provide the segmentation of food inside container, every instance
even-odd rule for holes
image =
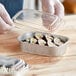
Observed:
[[[34,33],[32,37],[29,37],[22,40],[22,42],[26,42],[34,44],[42,45],[51,47],[54,46],[60,46],[66,42],[64,41],[60,38],[52,35],[47,34],[43,34],[38,32],[39,33]]]
[[[22,51],[34,54],[42,55],[49,56],[61,56],[65,53],[67,46],[68,38],[64,36],[57,35],[53,35],[48,33],[36,32],[27,32],[29,33],[24,33],[24,34],[18,37],[18,41],[20,42],[21,49]]]
[[[29,68],[27,64],[27,62],[26,64],[23,60],[15,58],[3,56],[0,56],[0,76],[19,76],[23,75],[24,76],[28,70]]]
[[[60,18],[55,15],[50,15],[50,13],[41,12],[36,10],[24,9],[26,10],[23,10],[17,13],[13,18],[14,22],[20,25],[15,27],[19,27],[21,29],[20,34],[21,32],[21,36],[19,36],[18,41],[19,41],[21,45],[21,49],[23,52],[27,52],[33,54],[43,55],[48,56],[62,56],[65,52],[67,47],[65,46],[67,46],[68,38],[64,36],[50,34],[44,33],[46,32],[51,33],[48,29],[44,28],[47,27],[44,25],[46,24],[47,26],[49,23],[49,26],[54,26],[52,25],[57,26],[59,26],[63,24],[63,22]],[[37,33],[40,32],[42,33]],[[44,23],[45,20],[45,24]],[[23,34],[24,33],[26,34]]]

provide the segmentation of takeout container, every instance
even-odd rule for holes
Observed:
[[[54,15],[50,15],[50,13],[48,13],[40,11],[28,9],[24,9],[26,10],[22,10],[16,14],[13,18],[14,23],[15,23],[19,25],[15,27],[21,30],[18,31],[21,33],[21,36],[18,37],[18,40],[20,43],[21,50],[24,52],[28,52],[28,53],[41,55],[50,56],[62,56],[66,51],[68,39],[67,37],[58,35],[54,35],[60,38],[66,42],[62,45],[58,47],[54,47],[42,46],[35,44],[30,44],[26,42],[23,42],[21,41],[27,37],[32,36],[37,30],[37,32],[41,32],[46,33],[44,32],[51,33],[48,29],[44,28],[47,26],[44,26],[43,20],[47,23],[48,21],[50,26],[51,26],[55,25],[54,26],[56,25],[57,27],[61,25],[63,25],[63,20],[61,20],[58,16]]]
[[[21,59],[10,57],[4,56],[0,56],[0,76],[25,76],[28,71],[29,71],[29,68],[28,64]]]
[[[37,54],[37,55],[45,55],[45,56],[62,56],[63,54],[65,54],[67,48],[67,44],[69,39],[66,37],[65,36],[60,36],[60,35],[52,35],[53,36],[57,37],[64,41],[64,44],[61,45],[57,47],[57,46],[54,46],[54,47],[53,46],[52,47],[49,47],[49,46],[43,46],[38,44],[32,44],[27,42],[24,42],[22,40],[26,39],[26,38],[33,37],[36,32],[28,32],[28,33],[24,33],[23,35],[21,35],[18,37],[18,40],[20,42],[21,51],[23,51],[23,52],[31,53],[31,54]],[[38,32],[43,34],[48,34],[48,33],[42,33],[42,32]],[[51,35],[51,34],[50,35]]]

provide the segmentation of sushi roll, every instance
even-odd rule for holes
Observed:
[[[44,38],[43,37],[43,34],[41,33],[35,33],[35,38],[40,39]]]
[[[42,39],[39,39],[38,42],[39,45],[46,45],[46,41]]]
[[[47,34],[46,33],[45,37],[48,42],[49,38],[52,42],[54,38],[51,36]]]
[[[62,45],[63,43],[59,38],[55,37],[54,39],[54,43],[58,46]]]
[[[52,39],[48,39],[47,44],[49,47],[56,47],[56,45],[50,40]]]
[[[30,38],[30,43],[32,43],[36,44],[37,40],[38,39],[32,38]]]

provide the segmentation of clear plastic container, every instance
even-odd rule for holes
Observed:
[[[52,30],[51,26],[55,26],[54,27],[56,26],[57,27],[61,25],[62,23],[62,21],[58,16],[54,15],[50,15],[50,13],[41,12],[36,10],[35,10],[25,9],[27,10],[22,10],[16,14],[13,18],[14,22],[21,25],[22,27],[25,26],[26,26],[32,29],[32,28],[36,31],[44,32],[42,31],[47,32],[45,31],[49,32],[52,31],[51,28]],[[18,26],[17,25],[17,27],[18,27]],[[49,26],[51,27],[48,27]],[[49,29],[51,30],[48,30]]]

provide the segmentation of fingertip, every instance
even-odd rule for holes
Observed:
[[[56,14],[59,18],[63,19],[64,15],[65,15],[64,8],[63,4],[59,1],[57,3],[56,1],[55,8],[55,16]]]
[[[0,3],[0,11],[1,9],[0,14],[1,17],[7,24],[12,25],[13,23],[12,18],[11,20],[10,16],[5,8],[3,4]]]

